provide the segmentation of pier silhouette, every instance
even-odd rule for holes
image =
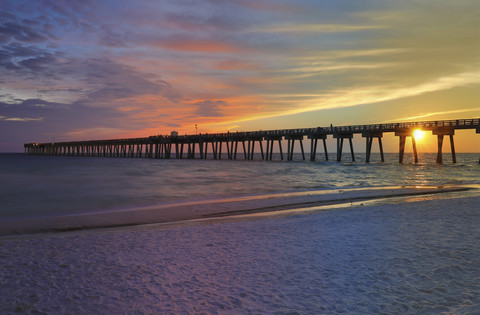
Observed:
[[[414,134],[414,130],[430,131],[437,136],[438,148],[436,162],[440,164],[444,161],[442,152],[444,137],[449,136],[453,164],[456,163],[454,140],[455,130],[462,129],[475,129],[476,133],[480,133],[480,118],[470,119],[391,123],[344,126],[335,126],[310,128],[218,133],[212,134],[179,135],[175,131],[168,135],[161,135],[139,138],[44,143],[24,143],[25,155],[89,156],[94,157],[117,157],[171,159],[193,158],[206,159],[208,154],[215,159],[222,159],[222,148],[226,147],[227,152],[223,152],[223,157],[232,160],[239,158],[251,161],[254,157],[256,144],[260,151],[262,160],[273,160],[274,143],[278,145],[281,160],[292,160],[296,142],[298,141],[303,161],[306,157],[303,141],[310,140],[310,161],[315,161],[317,157],[318,140],[322,140],[325,160],[329,160],[326,142],[327,136],[333,136],[337,141],[336,161],[341,162],[344,140],[348,139],[350,150],[351,160],[355,161],[353,142],[354,135],[359,134],[366,142],[366,163],[370,162],[374,138],[378,140],[380,157],[383,163],[384,157],[382,138],[384,133],[393,133],[399,137],[399,162],[403,163],[407,137],[411,138],[415,163],[419,162]],[[283,151],[282,141],[287,141],[286,157]]]

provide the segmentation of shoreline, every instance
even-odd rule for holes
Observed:
[[[17,219],[7,220],[0,224],[0,239],[22,236],[103,229],[125,228],[146,225],[186,225],[195,222],[202,222],[215,219],[226,220],[233,220],[264,217],[283,216],[301,213],[324,211],[336,209],[371,205],[424,200],[430,198],[455,198],[480,195],[480,188],[476,185],[437,185],[433,186],[394,186],[351,188],[283,193],[247,196],[176,203],[144,207],[132,209],[111,210],[91,213],[41,217],[21,220]]]

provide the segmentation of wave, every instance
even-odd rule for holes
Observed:
[[[411,202],[432,199],[466,197],[480,193],[479,185],[440,185],[436,186],[394,186],[330,189],[302,191],[255,195],[248,195],[237,197],[167,203],[141,207],[96,211],[95,212],[7,219],[0,222],[0,236],[39,233],[62,232],[88,229],[120,227],[149,224],[158,224],[207,221],[222,219],[234,220],[297,214],[386,203]]]

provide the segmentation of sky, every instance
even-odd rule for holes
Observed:
[[[23,143],[141,137],[169,133],[174,130],[182,134],[316,127],[321,126],[473,118],[480,118],[480,1],[476,0],[224,0],[0,0],[0,152],[23,152]],[[480,134],[471,131],[463,134],[458,151],[480,151]]]

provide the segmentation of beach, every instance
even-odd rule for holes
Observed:
[[[197,313],[220,314],[337,314],[397,313],[408,314],[472,314],[480,311],[480,221],[478,207],[480,197],[456,192],[396,198],[372,204],[361,202],[338,208],[296,211],[292,209],[255,214],[223,216],[169,223],[2,237],[0,241],[0,302],[2,313],[13,313],[86,314],[137,313],[190,314]]]

